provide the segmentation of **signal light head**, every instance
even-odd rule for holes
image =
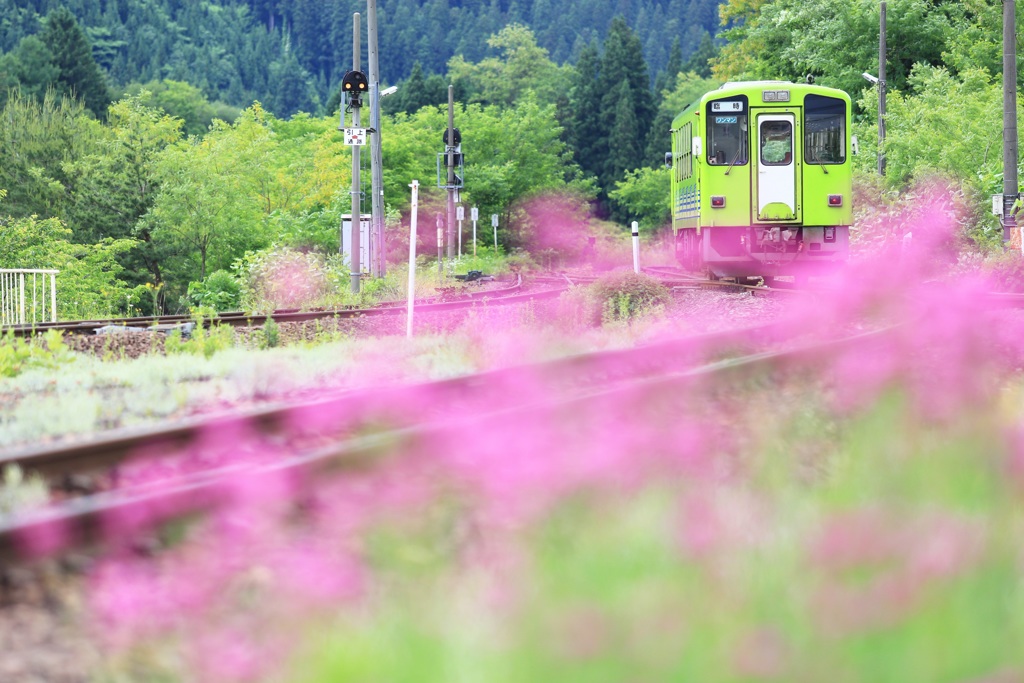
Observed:
[[[711,197],[711,204],[712,208],[724,208],[726,203],[725,197],[720,195],[716,195]]]
[[[838,194],[833,194],[828,196],[828,205],[831,207],[841,207],[843,204],[843,196]]]

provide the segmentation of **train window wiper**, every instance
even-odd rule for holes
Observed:
[[[732,162],[730,163],[729,167],[724,175],[728,176],[731,172],[731,171],[738,161],[742,151],[742,146],[739,150],[738,148],[737,151]]]
[[[818,157],[813,147],[812,146],[810,150],[812,159],[823,171],[825,175],[829,175],[826,167],[821,161]]]

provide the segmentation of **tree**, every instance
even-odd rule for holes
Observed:
[[[23,95],[42,101],[47,89],[58,79],[60,72],[48,47],[37,36],[27,36],[21,40],[13,51],[0,57],[0,107],[6,102],[8,89],[18,88]]]
[[[671,182],[669,170],[664,168],[642,168],[631,171],[627,171],[623,180],[616,183],[616,188],[608,194],[624,220],[629,221],[634,220],[638,221],[640,231],[646,234],[652,234],[669,225],[671,221],[670,206]]]
[[[614,93],[616,105],[613,112],[612,125],[609,134],[609,152],[601,178],[604,187],[611,189],[626,170],[632,170],[642,165],[643,140],[647,137],[640,128],[635,109],[631,100],[632,89],[627,81],[620,81]]]
[[[35,216],[17,218],[0,214],[0,262],[22,268],[55,269],[60,271],[57,304],[57,314],[62,319],[96,318],[110,315],[119,310],[129,288],[118,277],[121,267],[117,260],[119,255],[132,248],[132,240],[103,240],[96,244],[84,245],[70,241],[71,231],[59,218],[40,219]]]
[[[690,57],[682,66],[680,70],[694,73],[703,78],[710,78],[712,74],[711,63],[718,55],[719,51],[709,33],[703,32],[697,49],[692,53]]]
[[[582,49],[573,75],[570,93],[570,110],[572,114],[569,140],[576,159],[583,171],[595,177],[600,176],[607,153],[608,141],[601,101],[603,92],[602,85],[601,63],[597,42],[593,41]]]
[[[16,217],[35,215],[46,217],[59,216],[66,206],[66,189],[70,184],[70,176],[65,167],[65,162],[91,152],[99,135],[99,123],[89,120],[81,102],[65,96],[59,97],[50,89],[40,102],[15,90],[1,112],[3,123],[0,127],[0,188],[8,190],[5,212]]]
[[[602,187],[607,193],[621,177],[623,170],[636,168],[643,165],[643,154],[655,112],[649,88],[649,78],[639,39],[621,16],[614,18],[604,46],[600,75],[604,88],[601,101],[601,109],[606,115],[604,120],[607,127],[609,157],[605,160],[600,177]]]
[[[730,40],[713,64],[712,70],[716,78],[734,80],[770,78],[798,80],[809,74],[815,75],[819,83],[852,92],[858,92],[865,84],[860,74],[878,61],[879,3],[875,0],[820,0],[810,3],[799,0],[732,0],[723,7],[722,18],[741,22],[723,33]],[[941,65],[949,48],[971,24],[962,4],[935,0],[891,0],[888,4],[888,61],[887,80],[890,90],[904,90],[912,67],[918,63]],[[756,6],[759,12],[747,11]]]
[[[111,105],[107,122],[93,152],[68,161],[66,165],[70,175],[69,200],[65,216],[74,225],[79,240],[91,242],[106,238],[136,240],[134,247],[120,255],[119,262],[124,268],[124,278],[133,285],[151,283],[158,286],[164,284],[163,262],[169,256],[154,239],[149,226],[139,221],[152,207],[160,191],[157,161],[162,152],[182,139],[181,121],[146,105],[145,95],[120,100]]]
[[[665,153],[671,150],[670,131],[672,121],[685,107],[704,94],[719,87],[722,83],[707,78],[703,78],[692,72],[678,73],[671,89],[664,93],[648,139],[648,144],[644,157],[646,166],[658,167],[663,164]]]
[[[52,11],[47,17],[40,38],[53,55],[53,64],[60,70],[55,84],[59,94],[68,94],[82,99],[88,109],[99,118],[103,118],[111,100],[105,79],[93,56],[85,33],[67,8],[61,7]]]
[[[450,60],[448,66],[450,82],[461,86],[469,95],[469,100],[486,104],[511,105],[527,92],[534,92],[541,103],[554,103],[567,84],[569,70],[558,66],[549,59],[547,50],[537,46],[533,32],[522,24],[510,24],[488,39],[487,44],[493,49],[498,50],[501,56],[487,58],[476,64],[469,63],[459,54]]]
[[[670,51],[669,59],[664,70],[660,71],[655,79],[654,92],[654,96],[657,103],[659,103],[664,90],[671,87],[675,80],[678,73],[683,70],[683,66],[681,42],[677,35],[673,41]]]

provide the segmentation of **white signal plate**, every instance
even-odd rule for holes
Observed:
[[[367,129],[363,128],[344,128],[344,136],[345,144],[349,146],[366,146]]]

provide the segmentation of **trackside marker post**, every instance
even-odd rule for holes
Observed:
[[[458,225],[458,254],[461,259],[462,253],[462,226],[464,219],[464,207],[460,205],[456,207],[456,214]]]
[[[479,213],[477,207],[471,207],[471,218],[473,225],[473,252],[474,258],[477,254],[477,222],[479,218]]]
[[[494,245],[495,253],[497,254],[498,245],[497,238],[497,230],[499,222],[498,214],[492,214],[491,219],[492,226],[494,234]]]
[[[640,270],[639,261],[639,243],[638,222],[633,221],[631,225],[632,233],[633,261],[633,266],[635,274],[639,274]]]
[[[410,231],[409,263],[407,309],[407,338],[412,338],[413,334],[414,300],[415,296],[416,256],[417,228],[418,194],[419,180],[413,180],[411,184],[411,208]]]

